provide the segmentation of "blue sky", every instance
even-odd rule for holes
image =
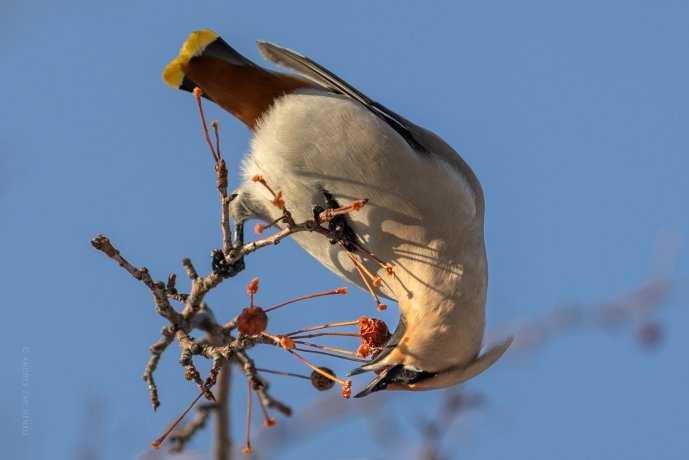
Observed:
[[[0,354],[0,444],[5,458],[74,458],[92,449],[103,459],[136,458],[196,394],[184,379],[174,346],[157,373],[163,406],[153,414],[140,375],[163,322],[153,311],[149,293],[87,243],[98,233],[106,233],[135,265],[147,265],[158,279],[181,270],[180,260],[188,255],[205,271],[209,252],[219,246],[218,211],[211,161],[201,136],[193,99],[164,85],[159,74],[191,30],[211,27],[249,58],[260,61],[253,40],[272,40],[317,60],[378,101],[442,136],[464,156],[482,181],[487,201],[486,234],[490,266],[489,329],[508,326],[566,305],[594,305],[624,296],[655,276],[671,281],[669,296],[654,318],[664,333],[658,348],[641,348],[636,334],[642,318],[614,328],[580,327],[529,350],[516,351],[465,387],[485,402],[450,426],[441,447],[448,458],[669,458],[689,456],[689,334],[687,241],[689,230],[689,9],[687,2],[586,1],[462,2],[350,2],[331,7],[314,1],[268,2],[92,2],[34,1],[5,3],[0,21],[0,127],[0,246],[4,353]],[[264,446],[272,458],[414,458],[418,448],[417,421],[437,414],[441,391],[351,402],[345,415],[308,439]],[[208,298],[219,317],[230,318],[245,305],[245,283],[255,275],[263,280],[259,300],[267,306],[294,296],[339,286],[343,283],[290,243],[251,256],[247,272]],[[367,295],[353,290],[344,298],[295,306],[270,318],[277,332],[325,319],[338,320],[373,314]],[[207,105],[208,117],[220,120],[224,153],[231,168],[246,150],[248,131],[228,115]],[[299,410],[328,398],[297,381],[275,379],[272,384],[282,398]],[[234,438],[241,443],[246,384],[239,378],[233,390]],[[267,366],[302,369],[273,348],[255,351],[256,360]],[[28,433],[22,434],[22,364],[28,366]],[[401,436],[375,434],[386,416]],[[191,447],[207,453],[207,431]],[[394,326],[397,315],[392,307],[382,318]],[[339,374],[348,370],[348,363],[329,363]]]

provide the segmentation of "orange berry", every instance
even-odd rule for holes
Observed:
[[[285,203],[283,199],[282,198],[282,192],[278,190],[275,194],[274,198],[272,202],[276,207],[280,209],[284,209],[285,207]]]
[[[256,224],[254,230],[256,234],[263,234],[261,233],[265,230],[265,226],[261,224]]]
[[[349,399],[351,396],[351,387],[352,381],[348,380],[343,383],[342,388],[342,395],[345,399]]]
[[[279,340],[281,341],[279,343],[282,348],[289,350],[296,348],[296,346],[294,342],[294,340],[289,337],[285,336],[281,336]]]
[[[264,423],[264,427],[269,427],[275,425],[277,422],[275,418],[274,417],[270,417],[272,418],[265,419]]]
[[[264,180],[263,176],[257,174],[252,177],[252,181],[257,182],[263,182]]]
[[[346,295],[347,293],[347,288],[345,287],[335,288],[335,292],[342,295]]]
[[[253,295],[257,293],[258,292],[259,284],[259,278],[257,277],[253,278],[247,286],[247,292],[249,295]]]

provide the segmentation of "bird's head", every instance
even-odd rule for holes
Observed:
[[[482,353],[475,352],[470,359],[464,359],[453,347],[452,343],[435,342],[436,349],[425,349],[423,353],[413,353],[413,335],[409,334],[403,317],[395,332],[377,357],[365,365],[351,371],[349,375],[356,375],[370,370],[378,375],[360,392],[355,397],[359,398],[380,390],[396,390],[419,391],[443,388],[462,383],[480,374],[498,360],[512,343],[514,337],[509,337],[500,343],[491,347]],[[455,355],[460,356],[449,366],[437,368],[438,356],[442,355],[451,357]]]

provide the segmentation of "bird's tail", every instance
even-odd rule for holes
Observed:
[[[243,56],[222,39],[218,34],[210,30],[201,30],[192,32],[182,46],[177,57],[170,62],[163,71],[162,76],[164,81],[173,88],[185,90],[190,92],[199,85],[187,75],[186,70],[189,65],[191,60],[196,57],[207,57],[223,61],[233,66],[237,66],[258,67],[254,63]]]
[[[310,82],[293,75],[271,72],[255,64],[240,54],[214,32],[209,30],[192,32],[182,46],[178,56],[170,62],[163,72],[163,80],[172,87],[192,92],[197,86],[201,89],[204,96],[228,111],[254,131],[257,127],[258,121],[267,110],[272,107],[275,100],[298,89],[313,86]]]

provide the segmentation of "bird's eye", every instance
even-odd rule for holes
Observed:
[[[422,380],[433,377],[436,373],[421,370],[410,367],[401,367],[397,372],[394,377],[393,381],[409,385],[410,384],[416,383]]]
[[[402,379],[407,380],[411,380],[415,378],[417,374],[417,372],[415,371],[410,369],[404,368],[401,373],[401,375]]]

